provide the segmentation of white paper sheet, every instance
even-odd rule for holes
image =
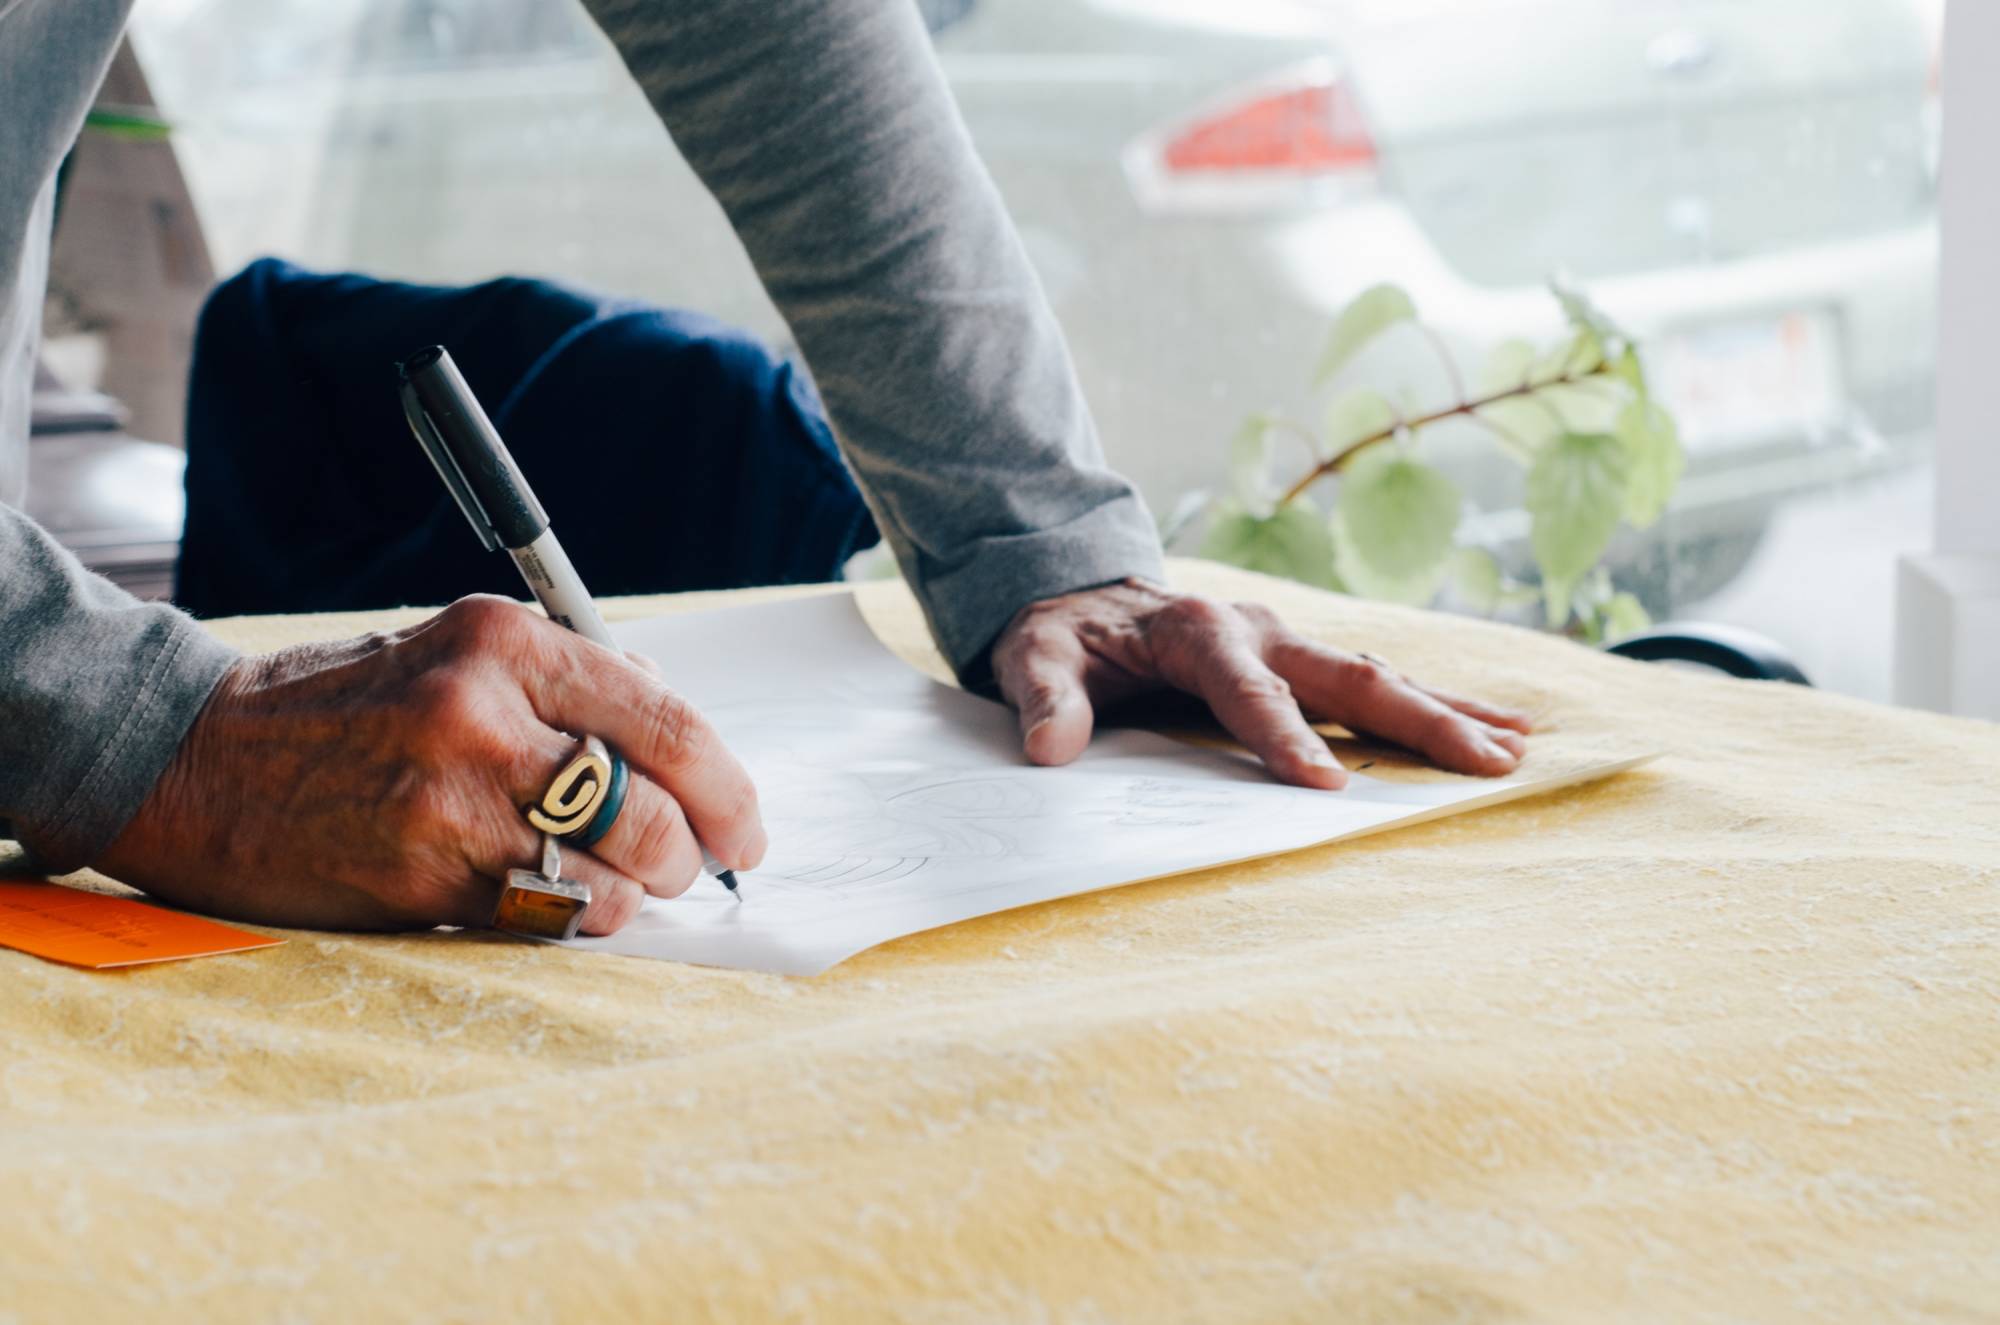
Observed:
[[[876,640],[849,595],[837,594],[621,623],[613,629],[623,647],[656,659],[673,685],[697,704],[755,779],[771,844],[765,863],[741,877],[741,901],[706,877],[677,900],[649,899],[636,919],[614,936],[573,941],[589,950],[796,975],[817,974],[851,955],[896,937],[1023,905],[1314,845],[1602,776],[1643,760],[1604,764],[1560,778],[1408,785],[1355,774],[1337,794],[1279,786],[1247,758],[1130,730],[1101,733],[1077,764],[1056,770],[1025,765],[1011,710],[937,683],[906,665]]]

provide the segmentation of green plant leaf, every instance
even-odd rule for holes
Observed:
[[[1605,643],[1612,643],[1643,631],[1651,625],[1651,617],[1639,600],[1630,592],[1620,592],[1613,595],[1604,606],[1601,617]]]
[[[1503,575],[1495,558],[1483,548],[1466,546],[1455,549],[1451,559],[1451,579],[1457,595],[1473,611],[1490,614],[1499,604],[1503,586]]]
[[[1571,326],[1577,330],[1590,330],[1605,342],[1631,343],[1633,338],[1593,303],[1582,289],[1566,277],[1559,276],[1549,282],[1549,286]]]
[[[1268,516],[1259,516],[1233,505],[1224,505],[1213,522],[1199,554],[1205,558],[1322,587],[1333,587],[1333,545],[1329,529],[1311,502],[1300,497]]]
[[[1595,328],[1586,326],[1576,330],[1565,347],[1562,363],[1562,375],[1579,377],[1589,374],[1604,366],[1606,359],[1606,349],[1604,339]]]
[[[1553,405],[1567,422],[1567,431],[1582,433],[1606,433],[1614,431],[1619,414],[1632,398],[1626,388],[1606,377],[1594,377],[1585,385],[1553,385],[1542,389],[1538,394],[1539,398]]]
[[[1623,508],[1624,518],[1636,528],[1649,527],[1662,514],[1685,468],[1685,456],[1673,416],[1666,409],[1643,396],[1627,404],[1617,416],[1613,430],[1628,453],[1631,473]]]
[[[1528,373],[1537,358],[1537,352],[1531,342],[1517,338],[1502,342],[1489,353],[1481,369],[1477,384],[1478,394],[1489,395],[1521,387],[1526,383]]]
[[[1427,605],[1434,599],[1444,582],[1450,566],[1449,558],[1441,559],[1430,572],[1406,578],[1389,576],[1371,568],[1355,543],[1342,518],[1336,513],[1330,527],[1335,554],[1336,577],[1348,592],[1362,597],[1416,606]]]
[[[1415,318],[1416,310],[1408,294],[1398,286],[1383,283],[1365,290],[1346,306],[1339,315],[1314,373],[1315,385],[1322,384],[1335,375],[1367,344],[1389,327]]]
[[[1569,336],[1538,354],[1528,371],[1527,381],[1539,385],[1553,383],[1568,377],[1582,377],[1592,372],[1605,362],[1604,342],[1597,332],[1588,327],[1580,327]]]
[[[1325,454],[1330,457],[1356,442],[1388,431],[1396,425],[1399,416],[1381,392],[1366,388],[1356,388],[1340,395],[1328,409],[1323,426]]]
[[[1259,413],[1247,417],[1231,440],[1229,448],[1229,472],[1231,487],[1236,503],[1244,510],[1261,518],[1272,514],[1278,494],[1270,470],[1269,447],[1270,415]]]
[[[1567,429],[1567,420],[1553,403],[1542,398],[1538,392],[1493,402],[1475,411],[1475,417],[1491,425],[1505,453],[1523,465],[1528,465],[1543,446]]]
[[[1337,507],[1356,552],[1370,570],[1396,581],[1413,581],[1434,572],[1447,561],[1464,502],[1458,488],[1444,474],[1395,448],[1385,446],[1362,452],[1343,472]]]
[[[1554,581],[1545,581],[1539,595],[1544,600],[1546,623],[1551,630],[1561,628],[1571,615],[1570,584]]]
[[[1584,603],[1572,601],[1572,609],[1574,614],[1576,631],[1585,642],[1595,647],[1604,644],[1603,617],[1598,607]]]
[[[1613,374],[1628,385],[1639,397],[1646,398],[1649,394],[1642,361],[1635,346],[1628,342],[1611,362]]]
[[[1594,607],[1600,607],[1609,601],[1615,592],[1608,567],[1600,561],[1583,580],[1578,598]]]
[[[1566,340],[1550,345],[1538,353],[1527,374],[1527,380],[1531,385],[1543,386],[1560,378],[1571,347],[1571,341]]]
[[[1617,438],[1608,434],[1566,433],[1541,450],[1526,479],[1526,503],[1531,519],[1531,544],[1542,573],[1550,625],[1560,625],[1569,615],[1570,594],[1576,583],[1598,563],[1616,528],[1623,509],[1631,466],[1626,449]]]

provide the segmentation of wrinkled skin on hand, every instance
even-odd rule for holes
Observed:
[[[1418,684],[1376,659],[1307,640],[1288,629],[1270,609],[1251,603],[1226,603],[1133,580],[1036,602],[1018,613],[994,644],[991,666],[1002,693],[1019,711],[1026,755],[1037,764],[1063,764],[1083,753],[1099,710],[1163,693],[1182,692],[1205,703],[1218,721],[1286,783],[1338,790],[1348,778],[1307,719],[1322,719],[1407,747],[1450,771],[1491,777],[1512,772],[1523,754],[1530,721],[1522,714]]]
[[[597,734],[626,758],[632,774],[625,806],[609,833],[589,851],[563,849],[563,873],[592,888],[583,931],[612,933],[635,914],[647,893],[669,898],[687,889],[702,866],[697,834],[727,867],[754,867],[766,846],[751,780],[697,712],[648,669],[502,598],[465,598],[414,628],[242,659],[226,673],[151,795],[96,867],[178,905],[256,922],[322,928],[383,929],[490,923],[505,870],[539,865],[541,838],[520,813],[575,754],[581,734]]]
[[[583,932],[610,934],[634,916],[646,895],[677,897],[699,874],[702,842],[728,867],[748,870],[761,860],[767,844],[751,780],[701,716],[646,665],[580,638],[508,599],[465,598],[417,627],[242,659],[226,673],[159,782],[97,867],[169,901],[211,913],[264,923],[323,928],[382,929],[489,924],[505,870],[539,865],[540,837],[521,814],[590,733],[608,741],[632,766],[627,801],[612,830],[589,851],[564,849],[564,874],[592,887]],[[1225,727],[1289,783],[1337,790],[1347,778],[1307,719],[1319,717],[1408,746],[1452,771],[1497,776],[1515,768],[1530,724],[1519,714],[1423,686],[1370,658],[1302,639],[1260,605],[1223,603],[1134,580],[1037,602],[1020,611],[993,646],[993,671],[1004,695],[1020,712],[1025,752],[1037,764],[1065,764],[1085,749],[1099,709],[1176,691],[1203,701]]]

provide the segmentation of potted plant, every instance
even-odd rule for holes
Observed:
[[[1644,530],[1660,517],[1682,473],[1684,458],[1674,418],[1650,393],[1636,341],[1604,316],[1582,293],[1558,281],[1550,287],[1566,318],[1568,333],[1550,346],[1513,338],[1493,348],[1476,380],[1467,382],[1437,333],[1423,323],[1409,294],[1394,285],[1378,285],[1360,294],[1337,316],[1313,380],[1331,394],[1318,428],[1271,411],[1250,416],[1230,442],[1230,491],[1218,502],[1199,495],[1183,502],[1168,539],[1205,509],[1211,516],[1201,556],[1371,598],[1424,605],[1450,586],[1457,600],[1486,615],[1539,603],[1546,626],[1600,644],[1650,624],[1637,597],[1614,586],[1603,557],[1620,525]],[[1430,461],[1428,439],[1445,428],[1473,431],[1519,468],[1538,583],[1519,583],[1507,576],[1490,550],[1460,539],[1466,502],[1454,479]],[[1348,369],[1366,347],[1395,330],[1422,337],[1440,359],[1449,398],[1423,402],[1406,383],[1350,383]],[[1326,507],[1314,494],[1332,488]]]

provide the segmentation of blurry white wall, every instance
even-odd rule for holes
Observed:
[[[1939,347],[1934,550],[1902,560],[1897,599],[1896,699],[1902,703],[2000,721],[2000,434],[1991,387],[1996,349],[1995,310],[2000,308],[2000,83],[1989,76],[2000,55],[2000,4],[1962,3],[1951,7],[1945,31]]]

